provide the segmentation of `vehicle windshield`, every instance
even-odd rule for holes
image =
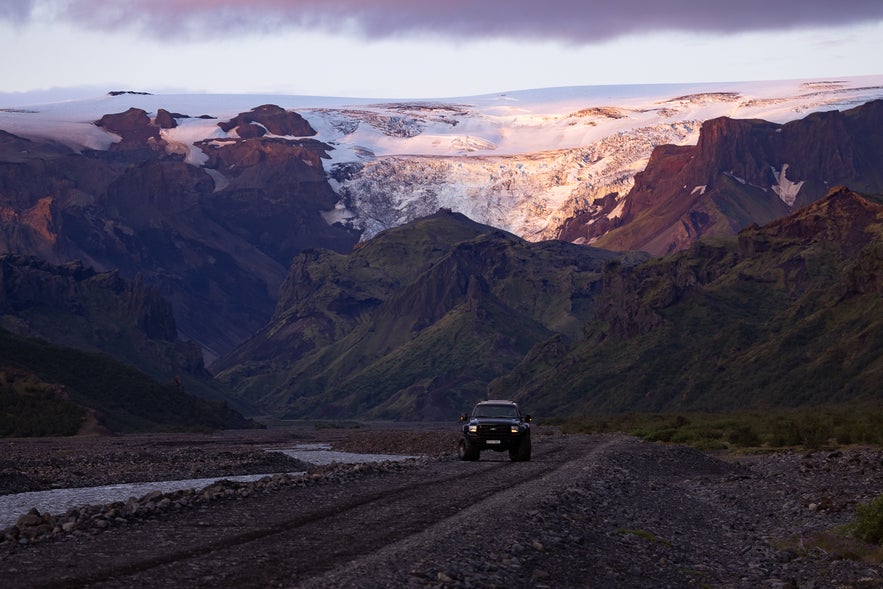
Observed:
[[[512,405],[480,405],[475,408],[473,416],[481,418],[514,418],[518,417],[516,407]]]

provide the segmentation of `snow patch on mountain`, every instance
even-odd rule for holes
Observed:
[[[161,130],[170,151],[196,167],[204,165],[208,157],[197,145],[200,141],[236,139],[235,129],[226,134],[217,124],[264,104],[274,104],[301,114],[317,132],[314,138],[331,147],[324,166],[341,201],[324,216],[330,223],[341,222],[363,229],[365,237],[445,207],[533,240],[554,238],[562,221],[581,212],[593,210],[595,201],[613,192],[620,202],[633,185],[633,176],[644,168],[655,145],[696,143],[701,122],[715,117],[756,118],[784,124],[814,111],[842,109],[883,97],[883,75],[843,79],[732,83],[564,87],[435,100],[391,100],[275,95],[147,95],[127,93],[45,105],[0,105],[0,129],[25,137],[48,137],[78,149],[106,149],[119,138],[94,124],[103,114],[123,112],[132,107],[143,109],[153,118],[160,108],[188,115],[177,119],[178,127]],[[785,202],[793,203],[800,185],[787,179],[784,165],[773,188]],[[222,175],[212,174],[218,190],[226,184]]]
[[[804,183],[803,181],[797,182],[790,181],[786,176],[789,164],[785,163],[782,167],[781,171],[777,171],[774,167],[771,167],[776,184],[771,187],[772,189],[787,206],[792,207],[796,201],[799,192]]]

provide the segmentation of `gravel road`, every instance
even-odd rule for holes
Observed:
[[[329,441],[338,449],[427,456],[406,462],[318,469],[307,484],[282,481],[245,494],[231,493],[228,499],[161,510],[100,529],[54,534],[34,542],[10,541],[0,544],[0,578],[4,587],[334,587],[768,587],[772,588],[883,587],[880,565],[841,558],[836,552],[812,547],[808,540],[815,533],[836,528],[850,519],[856,502],[870,500],[883,490],[883,452],[870,449],[771,454],[753,457],[711,456],[684,447],[647,443],[622,435],[569,436],[538,429],[531,463],[511,463],[505,454],[483,453],[480,462],[463,463],[453,459],[453,439],[449,431],[331,431],[317,436],[274,432],[259,440],[240,439],[235,444],[201,441],[208,448],[222,447],[228,461],[263,447],[309,438]],[[197,448],[201,442],[186,437],[170,441],[166,448]]]

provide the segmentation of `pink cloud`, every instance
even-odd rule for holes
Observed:
[[[704,33],[730,33],[841,25],[883,20],[883,3],[878,0],[788,0],[746,0],[721,3],[704,0],[621,0],[614,2],[576,2],[569,0],[119,0],[0,0],[0,19],[21,21],[36,13],[30,9],[38,5],[54,8],[57,18],[85,26],[109,29],[131,28],[153,37],[201,37],[215,33],[234,34],[304,28],[335,32],[356,32],[369,39],[405,36],[439,35],[451,38],[526,38],[586,44],[626,35],[662,30]]]

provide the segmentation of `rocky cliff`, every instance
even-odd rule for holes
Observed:
[[[528,357],[516,370],[492,384],[492,390],[505,391],[531,405],[553,413],[628,411],[705,410],[714,411],[764,406],[783,407],[856,401],[880,402],[879,374],[883,349],[883,279],[883,202],[839,187],[820,200],[764,226],[752,225],[730,239],[702,240],[677,254],[651,260],[633,269],[607,265],[595,319],[586,325],[586,338],[568,350]]]
[[[217,125],[231,132],[189,147],[167,141],[164,131],[191,116],[160,109],[154,117],[138,108],[103,116],[94,124],[119,138],[107,150],[73,149],[48,139],[26,139],[0,131],[0,252],[36,255],[57,265],[79,260],[98,271],[118,270],[128,280],[138,275],[172,302],[180,335],[201,345],[209,361],[232,348],[265,324],[271,315],[290,260],[307,246],[348,252],[358,240],[358,234],[327,221],[322,214],[333,209],[337,199],[326,179],[322,163],[329,147],[315,140],[283,138],[275,134],[315,134],[299,114],[267,104]],[[193,158],[201,158],[205,166],[191,166]]]
[[[44,340],[60,346],[107,354],[140,370],[160,382],[166,383],[177,382],[191,393],[214,399],[225,399],[225,393],[205,369],[200,348],[196,344],[179,340],[171,305],[154,288],[145,284],[139,274],[133,282],[123,279],[117,271],[99,273],[79,262],[57,266],[33,257],[0,255],[0,327],[20,336]]]
[[[655,149],[645,170],[635,176],[635,185],[627,195],[622,213],[612,223],[598,224],[576,217],[566,222],[559,237],[567,240],[584,239],[600,247],[616,249],[637,249],[660,255],[684,249],[701,237],[732,235],[751,223],[764,224],[783,216],[824,196],[832,186],[847,185],[861,193],[883,193],[883,142],[879,131],[883,126],[883,101],[877,100],[849,110],[817,113],[783,125],[757,120],[712,119],[703,123],[697,146],[660,146]]]
[[[220,380],[235,390],[239,397],[272,413],[295,417],[365,417],[401,419],[446,419],[471,402],[485,397],[487,382],[514,366],[535,345],[554,336],[570,341],[582,337],[582,325],[591,317],[604,263],[615,260],[627,266],[642,258],[559,242],[531,243],[446,210],[434,215],[384,232],[347,255],[310,250],[301,254],[293,263],[273,319],[249,341],[216,364]]]

